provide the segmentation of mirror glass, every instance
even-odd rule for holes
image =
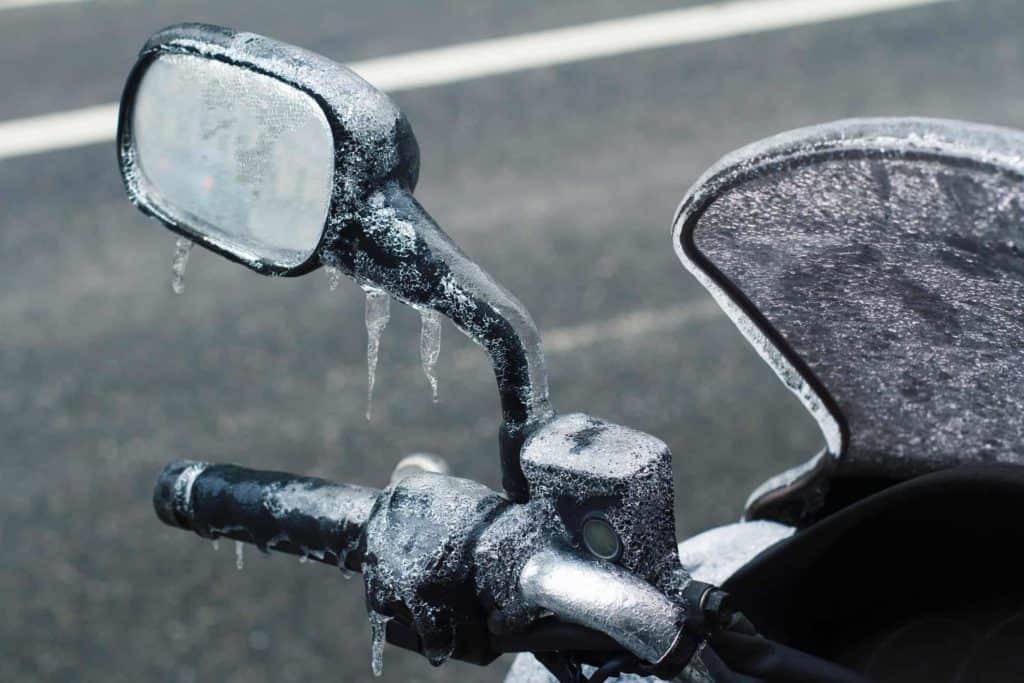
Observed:
[[[280,267],[294,267],[308,260],[318,245],[331,202],[334,165],[333,136],[323,111],[309,95],[273,78],[219,61],[185,54],[168,54],[155,58],[141,79],[131,113],[135,159],[140,172],[139,187],[153,205],[193,232],[204,235],[220,247],[248,261],[261,261]]]

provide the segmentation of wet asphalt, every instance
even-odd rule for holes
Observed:
[[[207,253],[194,252],[183,296],[169,287],[173,237],[128,206],[109,144],[0,161],[0,681],[356,681],[369,679],[369,636],[360,584],[320,565],[250,551],[239,573],[229,543],[215,551],[206,540],[161,526],[149,505],[152,481],[165,462],[183,457],[280,469],[380,487],[403,454],[423,450],[445,454],[456,473],[498,487],[496,392],[484,355],[447,324],[439,364],[441,403],[433,404],[418,359],[418,317],[396,306],[382,346],[373,421],[365,420],[365,342],[362,292],[348,282],[332,293],[322,272],[293,280],[266,279]],[[465,250],[522,300],[554,343],[549,358],[553,404],[561,411],[580,410],[651,432],[670,444],[676,459],[678,529],[681,537],[738,518],[747,493],[761,480],[814,454],[822,440],[812,422],[678,262],[669,242],[669,221],[686,188],[720,155],[773,132],[849,116],[918,114],[1024,127],[1024,5],[1010,0],[976,0],[635,54],[399,93],[395,97],[416,129],[424,162],[417,197]],[[0,121],[113,101],[137,50],[150,32],[179,20],[204,20],[261,32],[347,61],[678,6],[668,1],[571,1],[533,6],[488,1],[231,3],[100,1],[0,11]],[[501,680],[505,659],[485,670],[453,663],[436,670],[414,656],[388,648],[383,680]]]

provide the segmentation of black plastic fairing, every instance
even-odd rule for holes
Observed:
[[[881,683],[948,683],[1020,681],[1024,668],[1020,635],[1024,626],[1024,555],[1017,551],[1024,539],[1018,513],[1024,492],[1024,466],[1003,464],[963,465],[908,480],[862,499],[765,550],[736,573],[722,586],[765,637],[843,664]]]

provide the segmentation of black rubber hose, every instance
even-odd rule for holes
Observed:
[[[580,651],[605,653],[622,651],[623,647],[608,635],[585,627],[560,621],[553,616],[536,621],[528,630],[492,633],[490,637],[492,646],[496,651],[504,653]]]
[[[360,541],[363,528],[380,492],[371,488],[342,484],[280,472],[252,470],[231,465],[213,465],[189,461],[179,461],[166,466],[156,483],[153,502],[158,517],[169,525],[191,530],[206,538],[226,537],[254,544],[264,550],[274,550],[297,555],[356,571],[361,567]]]
[[[752,677],[747,675],[735,672],[728,668],[721,659],[715,652],[712,647],[706,647],[701,652],[700,657],[712,679],[716,683],[768,683],[764,679]]]
[[[735,672],[773,683],[868,683],[868,679],[837,664],[785,646],[760,636],[721,630],[714,635],[711,642],[713,650],[729,669]]]

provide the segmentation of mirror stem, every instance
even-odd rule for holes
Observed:
[[[394,181],[329,228],[323,253],[324,263],[338,267],[364,285],[381,288],[400,301],[417,308],[430,308],[444,315],[488,353],[496,377],[503,416],[500,438],[503,485],[511,500],[522,502],[528,498],[527,486],[520,467],[520,449],[528,434],[555,415],[548,398],[547,376],[538,329],[523,305],[459,249],[422,207],[407,188]]]

